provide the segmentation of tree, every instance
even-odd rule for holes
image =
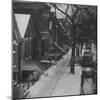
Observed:
[[[70,38],[68,39],[71,39],[72,54],[71,61],[71,71],[70,69],[71,73],[75,74],[74,73],[74,68],[75,56],[75,52],[76,44],[78,43],[82,44],[82,42],[86,41],[84,40],[92,39],[96,39],[96,32],[97,28],[96,30],[97,24],[97,7],[95,6],[79,5],[75,5],[67,4],[66,11],[60,9],[58,5],[57,7],[57,4],[52,4],[54,8],[58,10],[64,14],[66,15],[66,19],[64,19],[64,22],[67,22],[67,25],[65,26],[65,30],[67,26],[70,26],[70,30],[69,28],[70,34]],[[69,37],[68,33],[67,35],[68,31],[67,30],[66,35]]]

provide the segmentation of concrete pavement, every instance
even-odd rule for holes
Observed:
[[[68,53],[64,56],[63,57],[60,61],[57,62],[57,64],[52,66],[49,70],[45,72],[45,74],[41,76],[40,80],[35,83],[34,86],[33,86],[29,89],[30,93],[30,97],[27,98],[41,97],[56,96],[71,95],[81,94],[80,93],[80,80],[81,70],[79,66],[75,68],[75,73],[77,74],[73,75],[69,73],[70,69],[69,64],[71,56],[71,48]]]
[[[80,88],[81,81],[81,77],[80,79],[81,74],[81,68],[78,66],[77,65],[75,72],[76,74],[75,75],[68,73],[65,72],[61,77],[59,81],[58,80],[58,84],[57,84],[55,89],[54,90],[52,94],[52,96],[58,96],[71,95],[79,95],[80,94],[80,90],[81,86]],[[80,70],[80,73],[77,72],[79,72]]]

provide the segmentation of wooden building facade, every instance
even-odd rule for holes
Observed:
[[[12,63],[13,61],[14,71],[15,71],[19,72],[19,74],[18,73],[17,76],[21,74],[20,73],[21,67],[20,69],[21,65],[21,61],[25,61],[26,62],[31,60],[33,61],[38,60],[38,61],[44,58],[44,53],[47,52],[47,51],[49,47],[49,40],[50,36],[49,29],[49,18],[50,8],[49,6],[44,4],[45,3],[27,3],[17,2],[13,2],[13,25],[12,29],[13,28],[12,38],[13,46],[12,44],[13,48],[13,59]],[[25,30],[26,30],[22,38],[18,25],[18,23],[15,16],[16,14],[25,15],[30,15],[29,20],[27,24],[27,26]],[[24,24],[23,22],[22,26]],[[19,78],[15,78],[17,79],[14,80],[18,79]],[[20,43],[20,48],[19,46]]]

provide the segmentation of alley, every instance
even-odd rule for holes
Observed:
[[[12,33],[12,48],[13,46],[12,53],[13,57],[12,58],[12,75],[13,95],[13,99],[26,98],[46,97],[63,96],[92,94],[96,94],[97,92],[97,8],[96,6],[78,5],[62,3],[61,4],[57,3],[41,2],[30,2],[21,1],[21,3],[20,0],[18,2],[14,1],[13,3],[13,7],[12,28],[13,29]]]
[[[58,61],[56,65],[52,66],[49,70],[44,73],[46,74],[43,74],[38,82],[36,82],[34,86],[33,86],[29,89],[31,98],[36,97],[40,97],[55,96],[71,95],[81,94],[80,93],[80,76],[81,74],[79,68],[75,68],[76,70],[75,69],[76,74],[74,75],[73,75],[69,73],[70,69],[69,68],[69,64],[71,56],[71,48],[68,53],[64,56],[63,57],[60,61]]]

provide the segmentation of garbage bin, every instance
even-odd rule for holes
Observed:
[[[83,56],[81,66],[82,66],[82,70],[81,83],[81,94],[93,94],[94,92],[94,70],[93,61],[91,57],[89,56]]]
[[[17,99],[25,97],[24,96],[24,89],[22,85],[16,85],[18,86],[13,86],[13,94],[12,92],[13,96],[13,99]]]

